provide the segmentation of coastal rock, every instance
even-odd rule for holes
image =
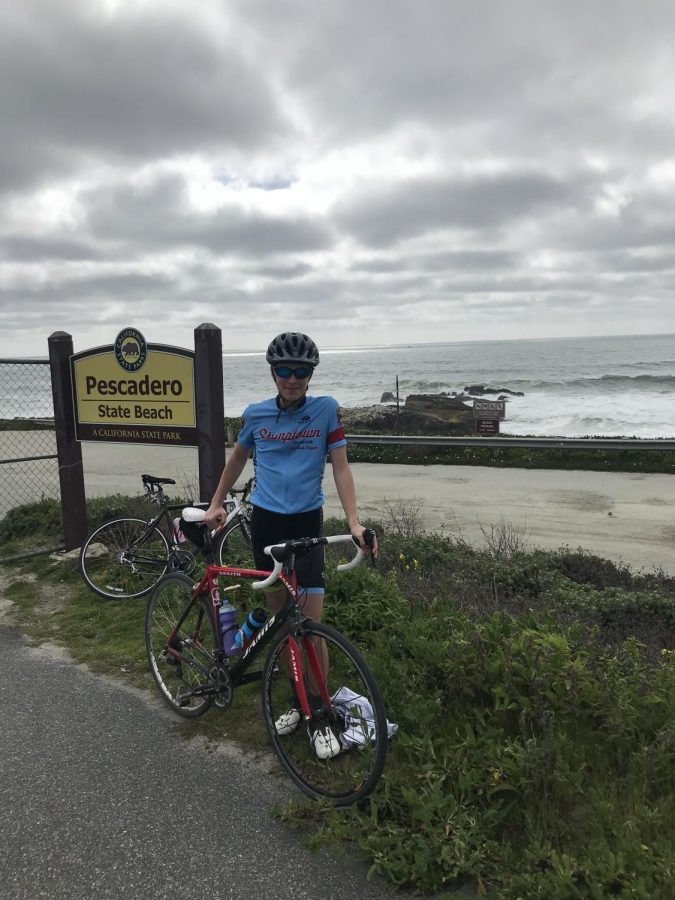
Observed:
[[[380,402],[382,403],[395,402],[396,398],[394,394],[389,391],[387,391],[382,394]]]
[[[510,389],[502,387],[498,388],[490,388],[483,385],[469,385],[464,388],[465,393],[475,396],[502,394],[506,395],[522,397],[525,393],[518,391],[514,391]]]
[[[414,394],[407,397],[405,403],[405,408],[437,417],[449,421],[456,421],[458,415],[471,414],[473,413],[461,399],[443,394]]]
[[[461,435],[473,432],[473,414],[471,409],[454,398],[438,395],[410,395],[397,413],[396,406],[374,406],[362,408],[346,408],[342,410],[342,420],[346,431],[366,433],[400,433],[430,435]]]

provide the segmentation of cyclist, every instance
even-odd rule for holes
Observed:
[[[206,515],[206,524],[213,529],[224,519],[223,500],[242,473],[250,452],[254,451],[255,487],[251,495],[252,511],[251,527],[255,562],[258,568],[269,569],[270,559],[262,552],[265,546],[294,538],[321,536],[322,531],[323,479],[327,454],[331,462],[335,485],[352,534],[365,549],[364,528],[358,518],[354,481],[348,462],[345,437],[337,401],[329,396],[308,396],[308,387],[319,360],[319,351],[314,341],[304,333],[285,332],[276,336],[268,346],[266,357],[277,392],[273,398],[249,405],[244,412],[238,440],[230,454]],[[297,562],[298,585],[304,599],[304,611],[314,621],[321,621],[325,581],[323,548],[319,547]],[[328,728],[314,730],[312,742],[318,758],[328,758],[337,754],[340,748],[337,739]],[[289,733],[297,727],[301,717],[299,709],[293,705],[276,723],[279,734]],[[280,609],[284,601],[284,587],[268,591],[268,602],[272,610]],[[377,557],[376,538],[370,552]]]

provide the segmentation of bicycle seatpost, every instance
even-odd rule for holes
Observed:
[[[204,525],[204,551],[207,565],[213,564],[215,562],[214,551],[214,543],[211,529]]]

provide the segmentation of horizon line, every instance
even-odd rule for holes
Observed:
[[[627,333],[592,335],[577,335],[517,338],[490,338],[471,340],[445,340],[373,344],[353,345],[332,345],[324,347],[320,352],[329,353],[350,351],[354,352],[372,350],[403,349],[418,347],[427,347],[452,345],[501,343],[571,341],[572,340],[591,340],[621,338],[675,337],[675,332],[657,333],[653,332],[637,333]],[[222,356],[253,355],[264,354],[266,348],[260,349],[222,350]]]

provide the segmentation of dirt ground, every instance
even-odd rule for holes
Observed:
[[[661,568],[675,576],[675,476],[652,474],[441,466],[354,464],[353,468],[361,516],[386,519],[390,510],[396,515],[413,515],[422,527],[461,535],[476,546],[483,543],[492,526],[504,522],[520,533],[531,546],[582,548],[646,572]],[[89,495],[139,490],[141,472],[174,477],[180,485],[197,485],[197,458],[195,449],[96,444],[83,444],[86,488]],[[329,469],[324,482],[327,515],[340,515],[340,506]]]
[[[361,516],[386,520],[389,514],[411,516],[422,527],[462,536],[475,545],[481,545],[494,524],[507,523],[531,545],[552,548],[563,546],[578,547],[649,572],[660,568],[675,576],[675,475],[443,466],[354,464],[353,468]],[[140,474],[147,473],[175,478],[181,495],[195,494],[197,483],[197,451],[193,448],[174,448],[94,443],[82,444],[87,496],[141,492]],[[327,515],[340,515],[340,506],[329,468],[324,482]],[[31,440],[53,441],[52,433],[31,433]],[[11,481],[11,471],[3,474]]]
[[[675,576],[675,476],[670,475],[472,467],[377,465],[360,464],[353,467],[358,489],[360,510],[375,517],[391,506],[395,512],[411,498],[416,498],[425,527],[462,535],[473,544],[480,545],[493,524],[507,523],[521,533],[530,545],[554,549],[564,545],[584,548],[599,555],[648,571],[660,568]],[[338,511],[339,505],[331,479],[326,477],[327,511]]]

